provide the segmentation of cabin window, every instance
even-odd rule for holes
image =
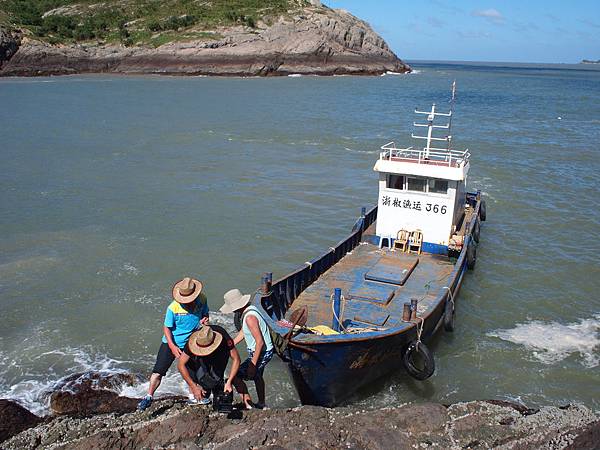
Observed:
[[[410,178],[410,176],[407,180],[408,190],[410,191],[425,192],[426,190],[427,180],[422,178]]]
[[[404,179],[405,177],[401,175],[389,175],[388,177],[388,181],[387,188],[399,190],[403,190],[404,186]]]
[[[434,193],[447,194],[448,186],[448,182],[447,180],[435,179],[429,179],[428,182],[429,186],[429,190],[427,190],[431,193]]]

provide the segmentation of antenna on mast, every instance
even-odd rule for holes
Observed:
[[[417,123],[413,123],[414,127],[428,127],[427,136],[418,136],[413,133],[411,137],[415,139],[423,139],[427,141],[424,149],[424,159],[429,160],[431,151],[446,151],[443,149],[432,147],[432,141],[447,141],[447,151],[449,151],[451,147],[451,141],[452,137],[450,134],[451,123],[455,96],[455,80],[452,86],[452,93],[451,104],[449,113],[443,113],[437,112],[435,102],[432,106],[430,111],[420,111],[415,108],[415,114],[422,114],[427,116],[427,124]],[[449,118],[447,125],[434,125],[435,116],[444,116]],[[443,129],[448,130],[446,136],[442,138],[433,136],[433,131],[436,129]]]
[[[455,101],[456,95],[456,80],[454,80],[452,84],[451,94],[450,105],[450,114],[448,124],[447,148],[447,150],[451,150],[451,145],[452,135],[450,134],[451,130],[452,122],[452,116],[454,108]]]

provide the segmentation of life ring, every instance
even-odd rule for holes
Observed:
[[[479,216],[481,220],[482,221],[486,221],[486,204],[485,200],[481,200],[481,202],[479,212]]]
[[[479,243],[480,239],[480,221],[479,219],[480,218],[476,219],[475,224],[473,228],[472,235],[475,242]]]
[[[476,262],[476,245],[471,242],[469,242],[467,249],[466,257],[467,261],[467,267],[472,270],[474,269]]]
[[[452,301],[447,300],[445,304],[443,320],[443,324],[445,331],[451,332],[454,331],[455,313],[455,309]]]
[[[433,356],[431,352],[423,342],[412,341],[409,345],[403,356],[403,363],[409,375],[418,380],[424,380],[430,377],[435,372],[435,364]],[[414,361],[414,356],[418,354],[423,362],[423,367],[417,367]]]
[[[242,313],[238,311],[234,312],[234,323],[235,327],[239,332],[242,328]]]

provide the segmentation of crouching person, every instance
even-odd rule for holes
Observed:
[[[225,303],[219,310],[224,313],[234,313],[238,312],[242,314],[242,329],[234,339],[235,345],[245,339],[249,357],[240,366],[239,375],[236,387],[247,409],[254,407],[261,409],[265,408],[266,389],[263,376],[265,367],[273,357],[273,346],[268,326],[255,307],[249,304],[251,296],[242,294],[237,288],[227,292],[224,296]],[[253,405],[245,384],[242,380],[254,380],[259,403]]]
[[[235,381],[240,365],[240,357],[235,347],[234,342],[225,329],[216,325],[204,326],[191,335],[183,352],[179,358],[177,368],[188,385],[193,398],[189,403],[209,404],[208,396],[212,393],[214,398],[223,392],[232,393],[232,385]],[[229,376],[225,383],[224,379],[224,372],[231,357],[232,363]]]

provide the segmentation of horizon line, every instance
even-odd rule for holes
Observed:
[[[434,62],[457,63],[483,63],[506,64],[537,64],[560,65],[582,65],[586,66],[590,65],[594,65],[596,63],[583,63],[583,60],[576,62],[558,62],[522,61],[508,61],[486,60],[471,60],[449,59],[445,60],[429,59],[401,58],[399,58],[403,61],[408,62]]]

